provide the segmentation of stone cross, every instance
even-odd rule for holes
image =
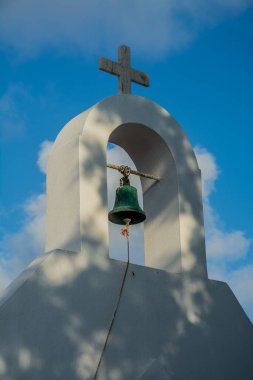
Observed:
[[[141,85],[148,87],[149,85],[149,76],[141,71],[131,68],[130,57],[130,47],[122,45],[118,47],[118,62],[112,61],[106,58],[100,57],[99,60],[99,69],[114,75],[118,76],[118,84],[119,94],[131,94],[131,81]]]

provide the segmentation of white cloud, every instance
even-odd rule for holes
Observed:
[[[46,197],[44,193],[35,195],[25,201],[22,207],[24,216],[22,225],[19,230],[13,233],[8,233],[3,236],[0,246],[0,289],[3,289],[14,278],[36,257],[44,253],[44,248],[45,211],[45,203]],[[53,143],[49,141],[44,141],[40,146],[38,156],[38,165],[41,171],[45,173],[45,165]]]
[[[40,144],[40,145],[38,157],[37,163],[39,168],[42,173],[46,174],[46,167],[49,155],[52,149],[53,143],[52,141],[46,140]]]
[[[195,0],[153,0],[139,1],[131,0],[127,1],[121,0],[56,0],[52,1],[48,0],[41,1],[31,0],[12,0],[1,5],[0,22],[0,39],[7,47],[11,46],[24,57],[33,56],[51,47],[62,50],[79,50],[89,57],[91,53],[101,51],[101,47],[108,51],[113,46],[123,43],[129,44],[141,54],[145,53],[154,59],[171,51],[182,47],[189,43],[195,36],[201,28],[231,15],[236,15],[252,5],[252,0],[211,0],[207,1]]]
[[[251,241],[245,237],[244,232],[239,230],[230,231],[226,231],[224,224],[217,212],[212,208],[210,198],[205,198],[203,204],[204,208],[205,222],[206,236],[207,254],[209,260],[214,259],[222,260],[233,261],[244,258],[246,256],[250,246]]]
[[[215,190],[215,182],[217,179],[219,175],[220,171],[218,167],[214,156],[204,148],[198,146],[194,148],[194,149],[200,169],[201,169],[202,178],[203,190],[203,198],[207,200],[207,198],[211,192]]]
[[[39,194],[26,201],[23,206],[24,214],[24,220],[20,229],[16,232],[8,234],[5,234],[1,241],[0,265],[2,269],[2,273],[0,273],[0,285],[5,285],[6,281],[12,280],[19,273],[37,256],[43,253],[44,249],[44,226],[45,204],[45,194]]]
[[[215,183],[220,172],[214,156],[204,148],[196,147],[195,151],[199,166],[202,172],[203,189],[203,201],[205,221],[206,239],[206,245],[209,277],[215,279],[228,282],[243,306],[248,315],[253,319],[253,300],[252,296],[253,280],[253,262],[250,258],[250,250],[252,239],[245,237],[245,233],[239,230],[231,231],[227,231],[221,218],[211,205],[210,195],[215,189]]]
[[[246,257],[251,241],[245,237],[244,232],[239,230],[231,231],[226,231],[224,226],[217,212],[212,208],[211,204],[210,195],[215,189],[215,182],[217,179],[220,172],[214,156],[204,148],[197,146],[195,152],[202,175],[203,193],[203,201],[205,220],[207,254],[209,259],[234,261]]]
[[[229,261],[233,261],[238,260],[244,258],[247,254],[250,244],[250,240],[246,238],[244,233],[241,231],[225,232],[217,228],[209,235],[209,239],[207,239],[207,251],[209,259],[216,259],[220,260],[225,259]]]

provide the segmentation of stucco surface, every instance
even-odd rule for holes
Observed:
[[[240,379],[251,380],[253,371],[252,353],[253,341],[252,325],[229,288],[225,283],[203,279],[202,277],[185,274],[173,274],[165,271],[124,263],[109,259],[107,265],[101,268],[86,260],[84,254],[57,250],[52,252],[36,266],[36,271],[30,271],[22,285],[6,299],[0,310],[0,379],[5,380],[41,380],[70,379],[75,380],[94,379],[97,371],[96,379],[116,380],[183,379],[188,378],[214,380],[225,379],[236,380]]]

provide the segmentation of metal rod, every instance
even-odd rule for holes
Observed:
[[[136,175],[146,178],[152,179],[153,180],[160,181],[160,178],[155,176],[140,172],[136,171],[132,169],[130,169],[130,173]],[[117,165],[109,163],[107,165],[108,169],[109,168],[117,170],[120,172],[122,172],[122,168],[126,167],[122,165]]]

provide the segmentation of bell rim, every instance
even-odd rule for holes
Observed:
[[[129,224],[132,225],[138,224],[143,222],[146,220],[146,216],[145,212],[140,209],[141,210],[136,211],[136,209],[132,208],[134,209],[128,208],[127,210],[124,208],[122,208],[122,210],[119,209],[116,211],[111,210],[108,214],[108,219],[111,223],[120,225],[124,225],[126,223],[122,222],[118,222],[115,218],[112,222],[112,219],[110,218],[112,215],[116,215],[123,212],[132,212],[139,215],[141,217],[137,218],[134,222],[130,217],[131,221]],[[125,215],[124,219],[127,217]],[[122,220],[123,222],[123,219],[121,219]]]

